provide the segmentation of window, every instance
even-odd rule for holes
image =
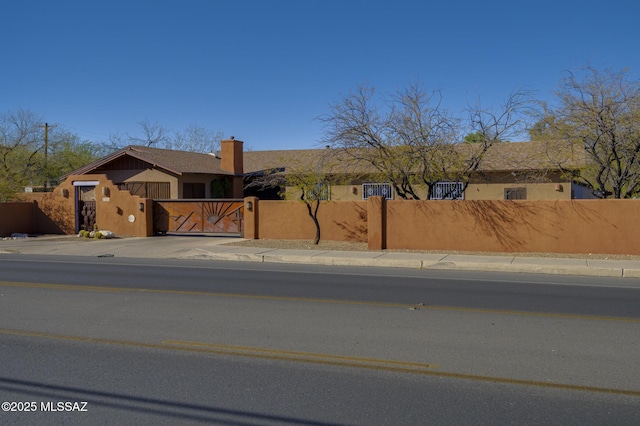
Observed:
[[[526,188],[522,187],[518,187],[520,188],[505,188],[504,191],[504,199],[507,200],[525,200],[527,199],[527,195]]]
[[[205,183],[183,183],[183,193],[182,198],[187,199],[192,199],[205,198]]]
[[[327,183],[321,183],[316,184],[315,188],[311,189],[305,189],[305,198],[308,200],[321,200],[325,201],[330,199],[330,185]]]
[[[362,183],[362,199],[365,200],[372,196],[381,196],[388,200],[393,200],[393,190],[392,186],[388,183]]]
[[[430,199],[435,200],[464,200],[464,187],[462,182],[438,182],[434,185]]]
[[[170,182],[127,182],[118,184],[118,188],[122,190],[128,190],[131,194],[140,196],[144,198],[161,199],[167,199],[171,198],[170,193]]]

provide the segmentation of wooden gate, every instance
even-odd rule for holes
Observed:
[[[184,233],[203,233],[222,234],[243,236],[243,222],[244,200],[240,199],[183,199],[179,200],[153,200],[154,233],[166,234],[167,232]]]

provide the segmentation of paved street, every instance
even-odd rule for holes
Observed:
[[[490,423],[636,424],[640,421],[637,355],[640,332],[640,290],[633,280],[613,278],[339,266],[224,262],[203,260],[0,254],[0,391],[3,401],[36,401],[38,412],[0,412],[3,424],[106,423],[129,424],[414,424],[437,423],[475,424]],[[44,412],[41,405],[54,401],[87,401],[88,412]]]

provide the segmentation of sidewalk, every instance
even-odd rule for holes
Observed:
[[[0,240],[0,255],[17,254],[61,255],[101,257],[191,259],[274,263],[307,264],[428,269],[505,272],[640,278],[640,260],[613,260],[578,258],[524,257],[505,255],[473,255],[363,251],[296,250],[234,246],[229,243],[237,242],[238,238],[199,236],[178,236],[143,238],[126,238],[106,240],[83,239],[73,236],[42,236],[4,240]]]

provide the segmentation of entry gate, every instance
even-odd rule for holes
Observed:
[[[153,200],[153,212],[154,232],[164,234],[168,232],[185,233],[204,233],[227,234],[239,236],[243,236],[243,222],[244,200],[240,199],[182,199],[178,200]]]

